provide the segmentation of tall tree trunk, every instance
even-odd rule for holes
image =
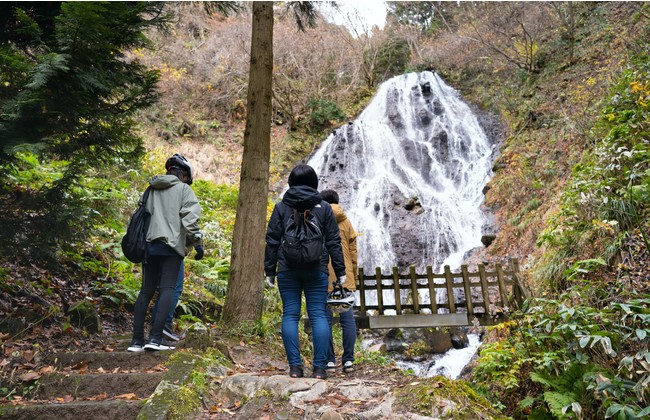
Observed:
[[[273,64],[273,2],[253,2],[253,13],[250,68],[247,98],[247,113],[237,210],[231,254],[231,269],[228,284],[228,294],[221,319],[226,323],[257,320],[261,317],[263,297],[263,267],[269,171],[272,84]]]

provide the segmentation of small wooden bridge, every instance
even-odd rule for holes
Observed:
[[[415,267],[411,266],[408,273],[400,273],[395,266],[390,274],[382,273],[380,268],[376,268],[374,275],[365,275],[363,268],[359,268],[357,289],[358,297],[355,307],[357,325],[361,328],[371,328],[375,329],[390,328],[461,326],[477,325],[490,325],[507,320],[509,312],[520,307],[529,294],[520,281],[518,260],[512,258],[506,267],[496,263],[492,272],[480,263],[476,272],[469,272],[467,264],[462,266],[460,272],[452,273],[449,266],[445,266],[443,273],[433,274],[431,266],[427,266],[424,274],[416,273]]]

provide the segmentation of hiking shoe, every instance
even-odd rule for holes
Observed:
[[[175,342],[180,340],[180,337],[172,332],[171,327],[169,330],[166,326],[163,330],[163,336],[167,339]]]
[[[302,366],[298,365],[291,365],[290,367],[289,376],[293,378],[300,378],[304,377],[304,374]]]
[[[326,371],[331,372],[335,372],[336,369],[335,362],[328,362],[327,364]]]
[[[353,363],[352,361],[346,361],[343,365],[343,372],[346,373],[352,372],[354,370]]]
[[[144,345],[144,350],[151,351],[173,350],[176,348],[175,347],[171,345],[164,339],[158,339],[150,338],[147,344]]]
[[[127,352],[140,352],[144,351],[144,344],[143,340],[133,339],[131,343],[127,349]]]
[[[312,375],[312,378],[321,379],[327,379],[327,373],[325,369],[321,367],[314,367]]]

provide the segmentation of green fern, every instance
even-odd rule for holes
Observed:
[[[574,363],[567,369],[558,375],[554,375],[544,372],[537,371],[530,374],[531,380],[538,383],[551,390],[544,393],[544,400],[548,406],[551,413],[558,418],[574,418],[574,414],[578,418],[582,418],[582,407],[590,405],[593,397],[588,390],[588,383],[585,379],[586,376],[591,374],[594,370],[593,366]]]
[[[574,412],[573,408],[581,407],[571,395],[563,393],[551,391],[544,392],[544,399],[553,415],[560,419],[567,419],[576,418],[576,414],[578,414],[577,418],[582,418],[579,414]],[[571,406],[572,411],[567,410]]]

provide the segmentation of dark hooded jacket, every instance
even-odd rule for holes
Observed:
[[[338,225],[330,204],[322,200],[317,190],[305,185],[291,187],[286,193],[281,202],[276,204],[268,224],[266,238],[265,261],[265,276],[276,276],[277,272],[295,269],[288,267],[281,244],[285,226],[289,223],[293,207],[299,211],[310,210],[318,221],[324,240],[324,246],[319,267],[303,267],[307,268],[317,268],[324,273],[328,273],[328,262],[331,257],[334,272],[337,277],[341,277],[346,273]]]

